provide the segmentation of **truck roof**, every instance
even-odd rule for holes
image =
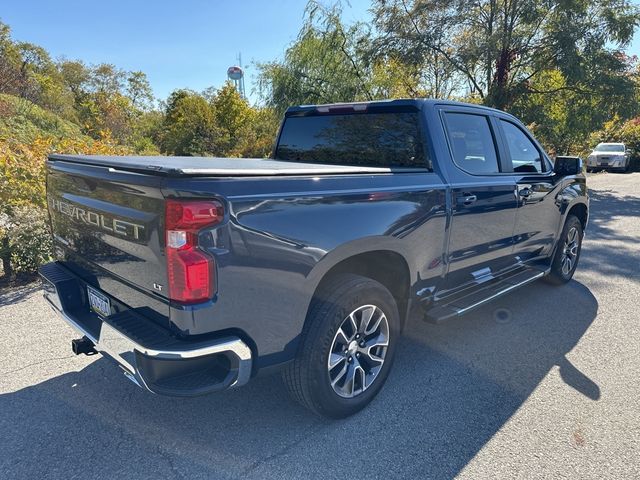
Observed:
[[[505,112],[489,107],[481,105],[451,100],[446,100],[430,98],[407,98],[405,99],[379,100],[359,102],[348,102],[328,104],[308,105],[302,105],[289,107],[285,112],[285,116],[298,115],[311,112],[326,113],[331,111],[350,110],[354,111],[387,110],[420,110],[425,107],[437,105],[445,105],[471,107],[504,114]]]

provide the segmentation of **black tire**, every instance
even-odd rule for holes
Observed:
[[[378,393],[384,384],[392,366],[400,333],[400,323],[397,305],[391,293],[381,284],[373,280],[362,276],[350,274],[341,274],[332,279],[313,299],[306,320],[298,353],[294,361],[283,371],[283,379],[292,397],[317,415],[332,418],[343,418],[354,414],[364,408]],[[331,383],[329,364],[329,356],[338,337],[338,330],[348,319],[351,314],[369,306],[375,306],[386,316],[388,343],[384,350],[382,365],[375,374],[362,372],[360,384],[362,391],[351,398],[345,398],[335,391]],[[359,353],[348,353],[344,350],[345,357],[355,355],[349,362],[365,365],[366,358]],[[373,375],[372,383],[362,388],[366,381],[367,375]],[[343,368],[355,368],[355,364],[348,365],[344,363]],[[355,385],[357,379],[353,375],[351,385]],[[364,324],[364,315],[359,322]],[[355,354],[361,359],[356,361]]]
[[[562,233],[561,233],[551,265],[550,273],[545,278],[548,283],[559,285],[569,282],[573,276],[578,264],[581,251],[583,236],[582,222],[574,215],[569,215],[566,220]],[[567,268],[567,256],[570,256],[566,249],[573,244],[569,238],[575,228],[577,246],[572,256],[570,268]]]

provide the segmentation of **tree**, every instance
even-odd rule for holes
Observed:
[[[15,93],[18,89],[20,74],[19,70],[20,60],[20,54],[18,48],[12,40],[10,27],[0,21],[0,92],[5,93]]]
[[[116,93],[121,93],[125,80],[125,73],[111,64],[102,63],[94,67],[91,71],[89,79],[89,83],[93,91],[96,93],[107,95],[112,95]]]
[[[202,155],[213,154],[217,149],[217,143],[219,135],[214,108],[201,94],[188,90],[176,90],[170,96],[167,102],[162,130],[160,137],[160,145],[162,150],[168,153],[178,155]]]
[[[403,55],[403,60],[410,64],[422,61],[424,66],[430,56],[447,65],[467,87],[467,95],[479,97],[484,104],[503,109],[513,104],[520,96],[532,93],[544,93],[532,87],[532,80],[543,71],[558,69],[567,81],[562,90],[585,91],[602,81],[591,73],[593,67],[604,62],[614,67],[617,52],[629,43],[640,20],[639,8],[625,0],[580,0],[569,2],[562,0],[455,0],[375,0],[374,7],[375,24],[384,40],[379,48],[383,51],[386,44],[394,55]]]
[[[61,60],[58,65],[58,68],[64,80],[65,85],[73,95],[76,102],[80,102],[83,96],[88,92],[91,73],[90,69],[81,61]]]
[[[140,71],[129,72],[127,79],[126,93],[130,100],[133,107],[141,111],[149,111],[153,106],[154,98],[152,90],[148,80],[146,74]]]
[[[404,2],[373,2],[373,13],[378,33],[373,39],[368,55],[382,65],[396,64],[400,67],[398,78],[412,79],[413,89],[422,96],[438,98],[448,98],[454,96],[464,83],[460,77],[455,66],[447,57],[451,39],[448,35],[453,19],[451,2],[440,0],[431,0],[418,3],[411,8]],[[416,18],[429,18],[429,26],[422,39],[418,33],[421,28]],[[426,40],[433,48],[424,48]]]
[[[386,56],[384,57],[372,58],[371,83],[371,90],[373,98],[380,99],[418,97],[446,97],[450,94],[437,95],[432,88],[428,80],[424,78],[423,73],[414,65],[409,65],[398,60],[396,56]]]
[[[45,181],[45,161],[48,154],[57,151],[74,154],[120,155],[130,153],[129,149],[116,145],[109,141],[93,141],[87,138],[65,138],[61,139],[38,137],[28,144],[22,143],[12,138],[0,138],[0,260],[5,276],[9,277],[15,272],[34,272],[40,263],[47,261],[51,255],[51,236],[48,226],[48,218],[46,210]]]
[[[164,119],[164,112],[153,109],[151,110],[142,112],[133,123],[133,130],[128,142],[134,149],[135,152],[140,155],[160,155],[160,148],[159,148]]]
[[[53,65],[47,52],[42,47],[26,42],[21,42],[16,45],[20,58],[18,93],[20,97],[35,103],[40,99],[41,93],[41,86],[38,81],[38,76],[43,76],[52,73]]]
[[[268,105],[281,113],[290,105],[363,100],[373,99],[370,82],[370,67],[363,54],[368,45],[367,40],[368,32],[363,24],[357,23],[351,26],[345,26],[340,18],[341,12],[338,5],[328,9],[311,0],[306,9],[307,19],[300,32],[296,41],[286,51],[284,60],[259,64],[259,86],[262,97]]]
[[[245,99],[241,97],[233,85],[228,82],[220,89],[209,88],[201,94],[188,90],[177,90],[170,95],[165,110],[165,115],[158,135],[160,148],[166,153],[180,155],[206,155],[232,157],[263,157],[269,154],[276,134],[279,119],[271,108],[252,108]]]
[[[623,119],[633,118],[640,113],[640,106],[637,95],[637,58],[624,55],[616,57],[616,62],[622,62],[624,66],[615,65],[611,71],[605,62],[591,73],[600,77],[599,82],[593,82],[593,86],[587,87],[587,82],[579,83],[572,88],[560,69],[542,71],[531,82],[531,92],[522,96],[510,107],[510,111],[530,124],[535,133],[548,149],[563,154],[573,152],[580,153],[584,149],[590,133],[601,128],[604,123],[616,117]]]
[[[281,117],[273,108],[265,107],[261,108],[253,109],[250,122],[246,123],[243,127],[236,143],[234,151],[230,152],[230,156],[234,156],[252,158],[262,158],[267,157],[272,153],[281,119]]]
[[[231,82],[226,82],[224,86],[211,97],[211,104],[214,110],[219,134],[218,145],[218,152],[222,155],[238,154],[237,147],[241,141],[241,137],[247,134],[247,128],[250,128],[255,118],[255,112],[244,98],[243,99]]]

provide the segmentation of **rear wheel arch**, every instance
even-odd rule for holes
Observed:
[[[410,272],[408,264],[404,256],[393,250],[375,250],[354,255],[341,260],[324,273],[314,292],[313,297],[317,296],[319,292],[331,286],[333,280],[343,274],[353,274],[369,278],[378,282],[388,289],[394,298],[400,315],[401,322],[403,326],[407,312],[410,288]]]

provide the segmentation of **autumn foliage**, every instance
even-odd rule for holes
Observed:
[[[138,71],[126,72],[110,64],[89,65],[77,60],[53,60],[45,49],[37,45],[12,40],[9,26],[0,22],[0,265],[6,278],[21,272],[33,272],[51,256],[51,238],[48,226],[45,191],[45,161],[49,153],[117,155],[197,155],[237,157],[242,156],[264,157],[270,153],[278,125],[278,118],[271,109],[252,106],[230,83],[200,92],[178,89],[162,104],[155,99],[145,73]]]
[[[108,136],[99,141],[88,138],[70,138],[38,137],[28,144],[11,139],[0,139],[0,256],[5,274],[32,272],[42,263],[51,257],[51,243],[46,208],[45,185],[45,162],[47,155],[53,152],[110,155],[131,153],[131,149],[117,144]]]

